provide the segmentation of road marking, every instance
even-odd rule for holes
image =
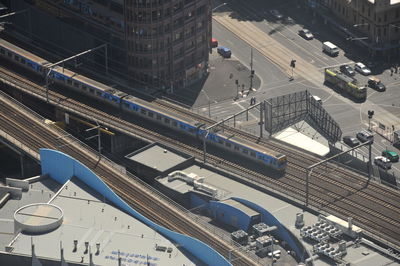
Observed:
[[[348,62],[338,64],[325,66],[318,69],[333,68],[343,65],[353,64],[356,62],[352,61],[348,61]]]

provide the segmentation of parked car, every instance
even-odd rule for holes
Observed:
[[[390,160],[382,156],[378,156],[374,158],[374,164],[386,170],[389,169],[391,169],[391,164]]]
[[[346,75],[351,77],[355,75],[355,71],[354,70],[351,66],[347,65],[341,65],[340,67],[340,71]]]
[[[357,139],[357,138],[350,136],[344,136],[343,138],[343,142],[349,146],[352,147],[354,147],[360,144],[360,143]]]
[[[382,92],[386,90],[386,88],[384,84],[377,78],[376,77],[372,77],[368,79],[368,86],[378,91]]]
[[[382,156],[388,159],[392,162],[398,162],[399,160],[399,156],[396,152],[388,150],[384,150],[383,152],[382,150]]]
[[[225,58],[230,58],[231,56],[231,51],[230,49],[226,47],[221,46],[217,48],[217,52]]]
[[[355,65],[355,70],[362,74],[366,76],[371,74],[371,70],[362,63],[361,62],[357,62]]]
[[[270,11],[270,12],[275,18],[279,20],[283,18],[283,16],[278,10],[274,9],[273,9],[271,10]]]
[[[315,37],[314,36],[308,29],[304,29],[304,28],[300,30],[299,31],[299,35],[302,37],[307,40],[311,40]]]
[[[369,131],[365,130],[362,131],[358,132],[356,135],[357,139],[364,143],[364,142],[371,141],[372,141],[373,144],[374,136]]]
[[[211,47],[214,48],[218,47],[218,40],[216,38],[212,38],[211,41]]]

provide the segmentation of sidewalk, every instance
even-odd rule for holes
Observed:
[[[239,94],[239,98],[244,97],[249,93],[250,81],[250,69],[237,60],[234,55],[235,51],[232,51],[232,58],[224,58],[216,52],[216,48],[214,48],[211,55],[210,53],[208,75],[203,80],[193,85],[183,89],[175,90],[174,95],[166,95],[166,97],[179,101],[186,105],[196,108],[207,105],[230,99],[234,101]],[[257,90],[261,84],[260,78],[256,74],[253,80],[253,88]],[[237,79],[238,84],[235,83]]]

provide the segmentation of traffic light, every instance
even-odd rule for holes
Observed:
[[[296,60],[292,59],[290,65],[292,68],[296,68],[295,67]]]
[[[239,82],[237,78],[235,81],[236,86],[237,85],[239,85]]]
[[[254,70],[251,70],[251,76],[253,79],[255,72]]]
[[[368,110],[368,118],[371,119],[373,117],[374,113],[374,111],[372,110]]]

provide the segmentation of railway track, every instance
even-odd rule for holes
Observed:
[[[365,179],[353,174],[349,176],[357,182],[348,183],[326,174],[326,171],[315,170],[310,181],[310,203],[320,210],[331,213],[343,218],[353,217],[354,221],[366,229],[392,243],[395,247],[399,247],[399,217],[400,209],[396,202],[400,199],[400,195],[396,192],[372,183],[368,183]],[[292,149],[288,149],[291,154],[273,142],[264,140],[259,141],[254,136],[229,127],[225,129],[251,140],[288,155],[288,164],[286,175],[278,180],[269,178],[262,174],[244,168],[224,160],[218,165],[227,167],[232,171],[248,178],[252,182],[286,194],[299,201],[304,201],[305,181],[304,167],[318,161],[309,155],[301,153]],[[79,111],[85,113],[89,112],[102,118],[106,118],[118,123],[111,126],[128,131],[132,124],[89,107],[84,111]],[[36,89],[38,93],[43,95],[43,88],[24,79],[6,70],[1,69],[1,75],[13,76],[15,82],[19,82],[21,86],[29,86]],[[199,150],[183,146],[175,141],[174,146],[201,159],[202,154]],[[337,169],[337,165],[327,164],[326,168],[333,173],[339,173],[344,176],[348,175],[347,170]],[[158,101],[159,105],[167,106],[184,115],[189,115],[186,110],[173,105]],[[216,122],[209,119],[193,114],[196,119],[210,124]],[[75,106],[80,104],[69,99],[63,102],[64,107],[68,104]],[[57,102],[57,97],[62,97],[51,91],[52,101]],[[221,162],[221,159],[208,156],[210,162]],[[171,141],[165,140],[170,145]],[[384,212],[386,207],[388,211]]]
[[[140,186],[127,177],[116,172],[106,164],[98,163],[98,157],[94,154],[87,151],[82,152],[81,147],[72,143],[64,142],[60,135],[44,126],[22,112],[8,103],[1,99],[0,110],[0,128],[8,132],[13,132],[14,137],[34,150],[38,150],[41,148],[57,149],[75,158],[93,170],[109,186],[122,198],[131,206],[136,210],[155,222],[171,230],[194,237],[208,244],[221,253],[227,255],[229,251],[237,249],[237,247],[224,242],[194,223],[183,214],[156,198],[150,193],[143,193],[144,188]],[[236,250],[231,255],[236,256],[235,265],[250,265],[257,264]]]

